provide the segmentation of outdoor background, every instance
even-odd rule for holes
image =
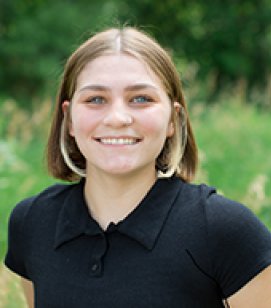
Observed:
[[[212,1],[174,0],[93,1],[89,0],[68,1],[46,0],[0,0],[0,217],[0,258],[1,264],[6,250],[7,225],[10,212],[18,201],[39,191],[55,181],[47,175],[44,158],[44,150],[56,92],[65,61],[70,53],[82,42],[92,34],[109,26],[134,25],[153,35],[172,54],[181,76],[200,152],[200,166],[196,182],[204,182],[215,187],[228,197],[244,203],[254,211],[271,230],[271,132],[271,0]],[[0,265],[0,308],[19,308],[25,305],[17,278]]]

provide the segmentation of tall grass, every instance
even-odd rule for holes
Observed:
[[[205,106],[201,105],[195,106],[192,112],[193,123],[195,130],[198,143],[200,149],[201,163],[200,175],[198,181],[204,180],[210,185],[215,186],[224,194],[228,197],[239,201],[245,204],[258,214],[263,221],[271,228],[271,166],[270,129],[271,117],[270,113],[257,110],[256,107],[238,104],[238,101],[230,101],[226,100],[215,106]]]
[[[241,104],[237,98],[233,100],[222,98],[220,104],[213,106],[208,106],[201,104],[194,104],[191,109],[191,117],[200,151],[200,157],[201,163],[196,182],[205,182],[218,188],[220,192],[231,198],[246,204],[271,228],[271,164],[270,131],[271,115],[267,112],[261,112],[254,107]],[[2,260],[6,249],[7,225],[10,212],[17,202],[26,197],[36,193],[45,187],[54,182],[47,174],[44,162],[44,152],[51,115],[51,101],[45,101],[38,106],[30,113],[20,109],[14,101],[0,102],[0,193],[1,197],[0,216],[0,260]],[[0,308],[25,307],[25,305],[17,279],[7,271],[0,267]]]
[[[6,101],[0,107],[1,120],[0,129],[0,192],[1,198],[0,215],[1,219],[0,228],[0,258],[2,259],[6,246],[7,223],[10,210],[20,199],[32,194],[36,192],[53,181],[47,176],[44,164],[43,154],[44,150],[50,117],[50,102],[45,102],[38,107],[30,114],[23,110],[19,109],[14,101]]]

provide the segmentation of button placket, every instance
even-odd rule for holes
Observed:
[[[90,263],[90,275],[96,277],[100,276],[102,275],[103,267],[103,258],[107,250],[107,240],[105,234],[104,234],[97,236],[95,247],[93,248],[92,257]]]

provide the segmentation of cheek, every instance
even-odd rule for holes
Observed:
[[[147,134],[155,135],[159,138],[165,138],[171,134],[173,133],[173,127],[169,122],[169,114],[167,117],[168,111],[164,110],[158,113],[147,113],[141,116],[139,122],[140,120],[141,125],[144,129]]]
[[[72,121],[73,120],[69,120],[68,125],[68,129],[70,136],[74,137],[74,127]]]
[[[86,134],[94,130],[94,129],[97,125],[97,123],[99,120],[97,115],[88,112],[84,110],[79,110],[75,109],[73,113],[69,128],[70,134],[75,137],[79,137],[84,134]]]

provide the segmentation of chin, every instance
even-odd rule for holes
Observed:
[[[142,168],[136,167],[127,166],[123,167],[109,168],[103,170],[105,174],[116,176],[133,176],[131,175],[136,174],[141,171],[142,173]]]
[[[125,175],[130,174],[136,171],[136,169],[132,168],[114,168],[110,169],[104,170],[107,174],[118,175]]]

